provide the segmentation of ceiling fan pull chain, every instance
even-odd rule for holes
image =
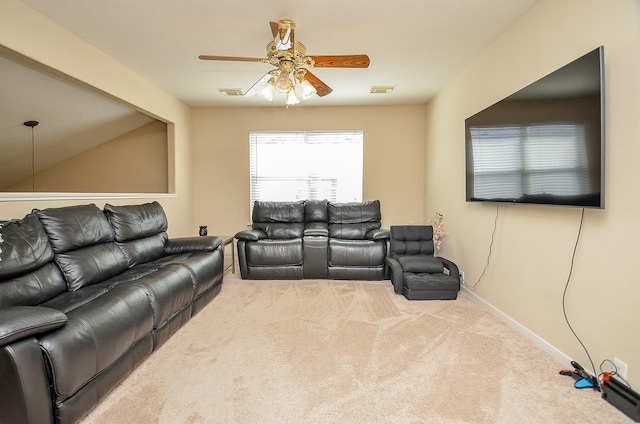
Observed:
[[[287,50],[292,47],[291,46],[291,28],[287,28],[286,32],[283,34],[279,33],[276,37],[274,41],[275,41],[277,50]]]

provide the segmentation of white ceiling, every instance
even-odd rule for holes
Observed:
[[[271,104],[260,97],[226,97],[217,90],[226,88],[247,90],[273,67],[264,63],[205,61],[197,59],[200,54],[262,58],[266,56],[266,46],[272,39],[269,21],[290,18],[296,22],[296,40],[305,44],[308,55],[368,54],[372,63],[367,69],[314,68],[312,72],[334,90],[329,95],[306,100],[294,107],[355,105],[424,104],[533,5],[536,0],[408,0],[392,2],[385,0],[262,0],[256,1],[214,0],[20,0],[26,4],[193,107],[284,106],[284,95],[277,92]],[[149,122],[148,118],[127,106],[57,76],[51,77],[42,66],[25,68],[24,59],[0,49],[0,187],[28,178],[33,170],[37,172],[106,140]],[[21,123],[26,120],[38,120],[41,124],[35,128],[36,150],[33,169],[30,130]],[[370,94],[370,86],[395,86],[392,94]]]
[[[392,2],[385,0],[271,0],[249,1],[227,0],[110,0],[98,1],[76,0],[21,0],[28,5],[190,105],[198,107],[217,106],[283,106],[284,94],[268,103],[262,98],[225,97],[217,91],[222,88],[248,89],[272,67],[261,63],[200,61],[199,54],[234,56],[265,57],[266,45],[272,40],[269,21],[289,18],[297,22],[296,40],[302,42],[310,55],[352,54],[368,53],[372,64],[366,69],[337,69],[317,68],[312,71],[334,90],[330,95],[305,101],[300,106],[407,104],[425,103],[447,82],[530,8],[536,0],[408,0]],[[370,94],[370,86],[396,86],[392,94]]]

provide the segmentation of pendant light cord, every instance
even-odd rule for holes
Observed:
[[[40,122],[32,120],[33,121],[27,121],[22,124],[31,128],[31,141],[32,153],[31,157],[32,173],[32,191],[35,192],[35,136],[34,127],[38,125]]]
[[[32,192],[35,192],[35,141],[34,132],[34,128],[32,125],[31,130],[31,141],[32,153],[31,157],[32,167]]]

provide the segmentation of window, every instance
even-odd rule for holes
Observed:
[[[291,201],[309,199],[325,199],[339,202],[362,201],[363,151],[363,130],[352,131],[310,131],[288,132],[250,132],[250,162],[251,206],[256,200],[279,201]]]
[[[544,194],[562,196],[588,193],[592,190],[589,174],[589,166],[587,157],[584,126],[572,124],[545,124],[541,125],[494,127],[474,127],[470,129],[473,142],[472,148],[476,175],[474,191],[476,198],[517,198],[523,195],[535,195]]]

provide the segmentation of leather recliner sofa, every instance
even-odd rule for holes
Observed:
[[[252,215],[252,228],[236,234],[239,266],[242,279],[343,279],[382,280],[389,277],[385,262],[388,246],[389,232],[381,228],[380,204],[378,200],[362,202],[338,203],[325,200],[308,200],[292,202],[277,202],[255,201]]]
[[[10,423],[76,423],[129,373],[220,292],[223,272],[223,251],[219,237],[197,237],[168,239],[166,215],[158,202],[140,205],[120,206],[106,205],[102,211],[95,204],[35,210],[20,220],[10,221],[0,229],[4,239],[0,264],[0,421]]]

